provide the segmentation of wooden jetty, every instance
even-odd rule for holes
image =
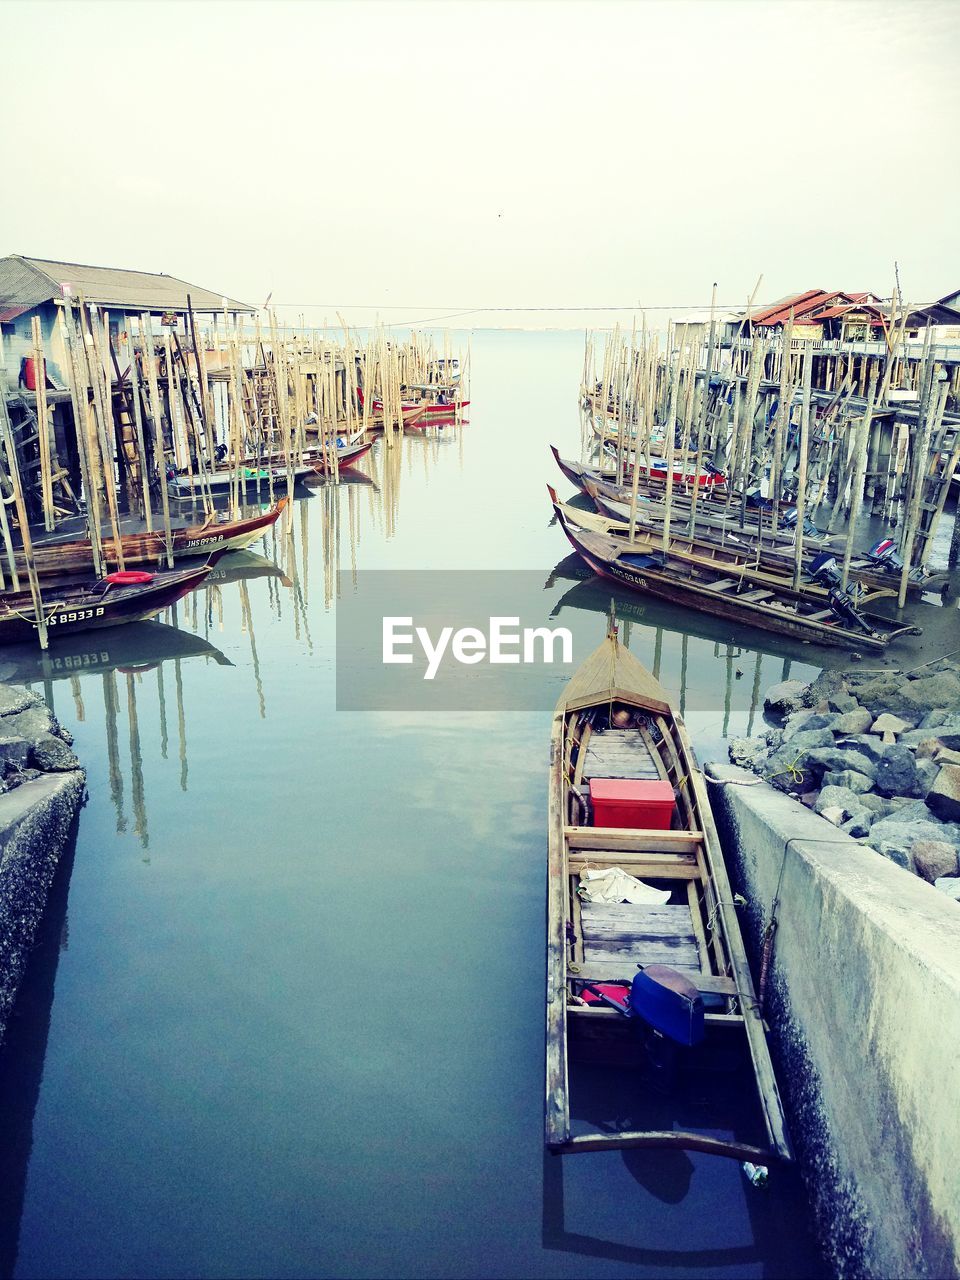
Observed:
[[[549,838],[546,1039],[545,1142],[557,1154],[624,1148],[680,1148],[757,1162],[793,1159],[790,1140],[727,875],[702,776],[681,719],[663,688],[620,644],[614,629],[578,670],[557,702],[552,725],[548,818]],[[733,1036],[743,1051],[742,1087],[757,1096],[758,1141],[718,1136],[724,1115],[710,1111],[707,1130],[683,1126],[681,1098],[672,1126],[579,1131],[570,1063],[579,1052],[651,1073],[660,1083],[707,1066],[718,1045],[725,1048]],[[643,782],[668,798],[657,812],[638,817],[638,826],[604,826],[597,783],[619,784]],[[634,878],[627,891],[633,901],[603,901],[584,889],[585,874],[620,870]],[[650,1087],[637,1082],[636,1113],[641,1116],[651,1099]]]

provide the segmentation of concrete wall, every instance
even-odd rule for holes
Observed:
[[[84,791],[84,774],[80,769],[38,776],[0,796],[0,1042],[21,981],[58,861],[65,846]]]
[[[926,883],[848,837],[792,799],[764,784],[709,786],[731,873],[749,900],[741,919],[757,953],[780,886],[767,1004],[780,1083],[791,1115],[793,1137],[829,1258],[839,1276],[940,1277],[960,1275],[960,906]],[[707,775],[720,781],[757,781],[754,775],[727,765],[708,765]]]

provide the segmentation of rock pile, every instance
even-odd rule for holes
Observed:
[[[913,672],[853,673],[825,672],[810,684],[787,680],[767,691],[764,710],[779,723],[761,737],[732,739],[729,749],[730,761],[754,771],[797,798],[846,833],[923,878],[960,903],[960,663],[944,659]]]
[[[71,749],[73,738],[54,717],[40,696],[20,686],[0,685],[0,795],[43,773],[72,771],[82,769],[81,763]]]

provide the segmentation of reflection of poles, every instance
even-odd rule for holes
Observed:
[[[116,813],[116,830],[120,834],[126,830],[127,822],[123,810],[123,783],[119,760],[118,739],[118,702],[114,671],[103,673],[103,686],[107,753],[108,757],[108,776],[111,799]]]
[[[684,632],[681,639],[681,662],[680,685],[680,710],[681,716],[685,716],[688,656],[688,650],[689,636]]]
[[[722,734],[725,739],[728,735],[732,698],[733,664],[733,648],[728,644],[726,648],[726,678],[723,727]]]
[[[168,736],[162,663],[157,666],[158,702],[160,726],[160,743],[161,757],[166,760],[168,751]]]
[[[142,757],[136,703],[135,676],[129,672],[126,677],[129,738],[131,765],[131,800],[134,818],[134,830],[145,850],[149,847],[145,802]]]
[[[265,702],[261,677],[248,591],[246,582],[242,579],[239,584],[242,618],[242,627],[247,631],[250,641],[251,655],[259,704],[261,720],[266,718]]]
[[[183,697],[182,664],[178,657],[174,660],[178,726],[179,744],[179,755],[181,768],[180,779],[181,790],[187,791],[188,770],[185,717]]]
[[[760,679],[762,660],[761,652],[757,652],[756,656],[754,677],[752,690],[747,732],[747,737],[752,735],[753,726],[759,703],[760,691]]]
[[[85,723],[85,709],[82,692],[82,686],[78,676],[70,676],[70,684],[75,706],[75,714],[79,723]]]
[[[655,645],[653,661],[653,674],[655,679],[659,679],[661,660],[663,637],[663,627],[657,627],[655,638]]]

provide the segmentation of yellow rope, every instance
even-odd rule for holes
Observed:
[[[781,770],[770,774],[765,774],[761,776],[769,781],[782,775],[788,775],[792,781],[801,786],[804,780],[804,771],[797,768],[798,761],[802,758],[803,752],[800,752],[791,763]]]

